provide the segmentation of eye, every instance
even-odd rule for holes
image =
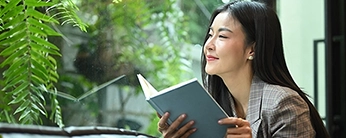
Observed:
[[[228,38],[228,37],[223,35],[219,35],[220,38]]]
[[[208,38],[212,37],[212,34],[210,32],[207,36]]]

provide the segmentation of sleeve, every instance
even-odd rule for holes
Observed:
[[[273,107],[268,118],[270,132],[272,137],[278,137],[282,138],[286,137],[293,138],[291,137],[300,138],[310,138],[315,136],[315,132],[313,128],[311,123],[310,118],[309,108],[305,101],[294,91],[292,92],[295,94],[285,92],[286,94],[281,95],[277,98],[272,106]]]

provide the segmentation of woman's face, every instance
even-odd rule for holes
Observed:
[[[236,74],[240,71],[245,68],[247,63],[247,59],[251,54],[251,47],[246,47],[245,40],[245,35],[242,29],[242,25],[238,21],[234,19],[226,12],[221,12],[223,13],[218,14],[214,20],[210,28],[209,33],[209,37],[206,42],[204,46],[204,54],[206,59],[206,63],[205,70],[209,75],[217,75],[219,76]]]

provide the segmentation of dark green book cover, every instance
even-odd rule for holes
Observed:
[[[183,113],[187,114],[187,117],[182,124],[184,124],[193,119],[195,122],[194,128],[197,128],[197,131],[190,136],[190,138],[222,138],[225,136],[227,127],[230,126],[222,125],[218,125],[218,120],[228,117],[224,111],[198,81],[196,78],[173,86],[165,89],[158,92],[144,77],[138,74],[138,78],[141,85],[144,93],[148,102],[161,116],[166,112],[170,112],[170,117],[168,123],[170,124]]]

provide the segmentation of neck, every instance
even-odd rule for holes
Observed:
[[[253,75],[253,73],[251,67],[248,67],[243,69],[238,72],[230,74],[224,75],[220,75],[228,89],[234,98],[236,103],[235,104],[237,110],[243,110],[243,114],[247,115],[246,114],[248,106],[250,91]]]

